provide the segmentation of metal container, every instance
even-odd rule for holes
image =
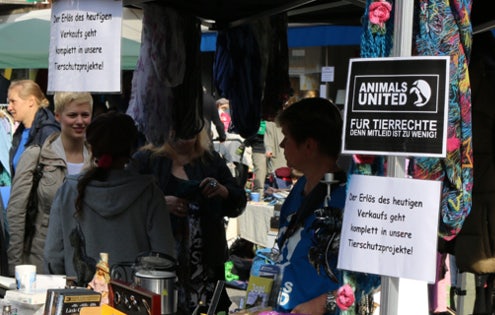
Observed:
[[[175,314],[177,311],[178,294],[176,286],[176,276],[175,272],[168,271],[150,270],[142,269],[144,270],[137,271],[134,276],[134,282],[136,285],[155,293],[161,295],[161,314],[164,315]]]

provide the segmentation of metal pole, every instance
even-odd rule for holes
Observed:
[[[392,56],[396,57],[401,56],[411,56],[412,44],[412,36],[414,1],[410,0],[395,0],[394,30]],[[381,315],[399,314],[399,278],[383,276],[381,278],[380,311]],[[406,173],[405,168],[405,158],[401,157],[392,156],[387,158],[387,177],[399,177],[404,178]]]

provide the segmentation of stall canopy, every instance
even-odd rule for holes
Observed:
[[[51,9],[45,9],[43,10],[33,10],[27,13],[0,17],[0,42],[3,43],[0,48],[0,69],[10,68],[27,69],[41,69],[48,68],[48,59],[50,39],[50,23]],[[122,61],[121,65],[122,69],[134,69],[140,50],[140,42],[142,22],[142,10],[129,8],[124,8],[122,30]]]
[[[239,25],[252,19],[281,12],[286,12],[289,18],[288,47],[351,45],[359,45],[361,33],[360,20],[364,11],[365,1],[357,0],[342,1],[338,0],[268,0],[210,1],[206,5],[203,0],[161,0],[159,2],[177,9],[193,13],[202,19],[203,25],[210,25],[210,31],[203,34],[201,45],[201,51],[214,51],[216,44],[216,30]],[[11,68],[48,68],[48,56],[50,21],[50,9],[34,10],[24,14],[0,16],[0,40],[3,44],[0,48],[0,69]],[[124,17],[122,28],[122,69],[134,69],[139,54],[142,23],[142,4],[150,1],[140,0],[125,0]],[[478,31],[494,28],[493,11],[488,7],[490,2],[477,0],[473,3],[472,21],[474,30]]]
[[[156,2],[175,9],[193,14],[204,20],[203,25],[209,25],[211,30],[218,30],[240,25],[246,22],[260,17],[272,15],[283,12],[287,13],[289,25],[309,25],[313,26],[324,25],[361,26],[361,21],[366,5],[366,0],[237,0],[233,1],[217,0],[123,0],[125,6],[134,7],[139,7],[148,2]],[[495,15],[492,8],[492,1],[480,0],[473,0],[471,21],[475,33],[495,28]]]
[[[9,44],[0,46],[0,68],[42,69],[48,67],[48,57],[50,29],[50,9],[34,10],[23,14],[4,16],[0,16],[0,42]],[[325,46],[344,45],[359,45],[361,33],[361,28],[357,26],[335,25],[299,25],[290,27],[288,33],[289,47]],[[125,7],[122,29],[122,70],[134,69],[139,54],[142,24],[142,10],[138,8]],[[202,37],[201,50],[205,52],[215,50],[217,33],[213,31],[204,33]]]

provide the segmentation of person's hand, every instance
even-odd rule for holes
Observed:
[[[201,188],[201,193],[207,198],[212,198],[218,196],[224,199],[228,198],[228,191],[226,187],[218,182],[216,179],[212,178],[206,178],[200,183],[199,187]]]
[[[315,315],[321,315],[325,314],[326,310],[326,298],[327,294],[325,293],[313,299],[298,305],[290,312],[293,313],[302,314]]]
[[[187,216],[188,212],[188,200],[174,196],[165,196],[165,200],[170,213],[175,215],[179,217],[183,217]]]
[[[273,152],[271,152],[267,151],[265,154],[267,158],[272,158],[273,156]]]

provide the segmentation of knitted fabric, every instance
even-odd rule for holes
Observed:
[[[374,2],[379,2],[381,1],[367,0],[364,14],[362,19],[363,23],[363,29],[361,39],[361,57],[366,58],[381,57],[385,57],[389,56],[392,46],[393,28],[394,24],[393,17],[393,0],[386,1],[392,5],[392,12],[390,12],[390,17],[385,23],[381,31],[377,31],[376,26],[369,21],[370,5]],[[377,175],[384,175],[384,158],[380,156],[368,156],[356,155],[353,159],[349,173],[352,174]]]
[[[392,5],[392,12],[390,12],[390,18],[384,23],[384,27],[377,31],[376,25],[372,24],[369,19],[369,10],[371,3],[380,1],[367,0],[366,7],[362,20],[363,22],[363,30],[361,40],[361,57],[366,58],[389,56],[392,47],[393,21],[393,0],[387,2]],[[353,288],[356,299],[356,303],[346,311],[340,311],[340,315],[355,314],[369,314],[363,308],[373,290],[379,287],[382,279],[376,275],[367,274],[345,271],[343,274],[343,280],[345,284],[349,284]],[[371,156],[355,155],[351,163],[348,174],[380,175],[384,175],[384,158],[381,156]]]
[[[361,37],[361,57],[365,58],[378,57],[385,57],[389,56],[392,47],[393,25],[394,27],[393,14],[393,6],[392,7],[392,11],[389,19],[385,22],[384,33],[377,31],[369,20],[369,11],[370,5],[374,2],[380,2],[375,0],[367,0],[364,15],[362,20],[363,22],[363,29]],[[394,0],[387,1],[385,1],[393,5]]]
[[[431,56],[450,56],[450,75],[447,141],[447,155],[446,159],[432,158],[416,158],[413,162],[412,177],[420,179],[438,180],[443,182],[440,226],[438,235],[447,240],[451,240],[457,235],[471,209],[473,180],[473,163],[471,117],[471,94],[468,69],[469,58],[471,49],[472,30],[470,22],[470,16],[472,0],[419,0],[417,23],[418,28],[415,36],[415,49],[418,55]]]

